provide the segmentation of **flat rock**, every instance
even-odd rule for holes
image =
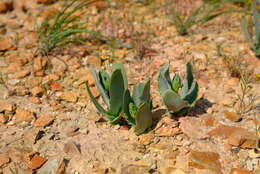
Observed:
[[[64,174],[66,169],[65,168],[65,161],[63,157],[53,157],[49,158],[47,162],[36,172],[39,174]]]
[[[136,165],[131,164],[127,166],[122,168],[120,174],[149,174],[149,168],[148,166]]]
[[[39,119],[38,117],[34,124],[36,127],[44,127],[50,125],[55,119],[55,117],[53,115],[49,114],[44,114],[40,115]]]
[[[0,167],[1,167],[6,164],[10,161],[10,157],[9,159],[8,154],[0,154]]]
[[[185,134],[189,137],[193,139],[204,139],[209,136],[207,134],[205,131],[205,127],[204,127],[202,122],[199,119],[191,117],[184,117],[179,119],[180,123],[180,128],[184,134]]]
[[[24,122],[24,121],[26,122],[30,122],[36,119],[35,118],[35,117],[33,112],[20,108],[17,108],[16,111],[15,115],[16,117],[15,122],[16,120],[16,123]]]
[[[214,152],[207,152],[191,151],[189,155],[189,159],[188,164],[191,168],[192,167],[200,169],[208,169],[214,171],[218,173],[221,173],[221,165],[219,161],[219,154]]]
[[[224,112],[224,116],[229,120],[233,122],[236,122],[241,121],[242,117],[242,116],[234,112],[232,112],[225,110]]]

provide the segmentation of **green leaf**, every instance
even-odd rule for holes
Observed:
[[[169,71],[169,65],[168,63],[166,64],[161,68],[158,78],[158,86],[161,96],[166,90],[171,89],[171,83]]]
[[[124,81],[122,73],[120,69],[115,69],[117,70],[113,71],[111,78],[109,93],[110,95],[110,108],[109,113],[111,113],[114,115],[119,115],[123,108],[122,107],[123,103],[123,99],[125,90]]]
[[[129,109],[129,104],[133,102],[133,101],[130,95],[130,91],[127,89],[126,91],[125,89],[123,104],[123,108],[125,115],[126,113],[127,119],[126,117],[128,124],[130,124],[132,126],[136,125],[135,124],[135,120],[132,116]]]
[[[245,36],[246,39],[248,43],[250,48],[255,51],[255,47],[253,42],[252,37],[248,29],[249,25],[248,27],[248,21],[245,16],[242,21],[242,28],[244,32]]]
[[[135,104],[131,102],[130,104],[129,102],[129,111],[131,115],[132,118],[136,119],[137,115],[137,111],[138,109]]]
[[[93,76],[96,83],[96,87],[97,87],[102,97],[104,102],[107,106],[109,108],[110,106],[110,102],[109,97],[107,91],[106,91],[101,83],[101,82],[97,74],[93,68],[91,66],[89,69]]]
[[[152,126],[152,114],[149,104],[150,106],[150,102],[146,103],[143,103],[138,109],[136,120],[136,125],[134,129],[135,133],[138,135],[142,134],[144,132],[149,128]]]
[[[174,91],[174,92],[178,93],[179,89],[180,87],[181,89],[181,81],[180,76],[176,73],[174,76],[171,85],[172,83],[172,88]]]
[[[169,111],[176,112],[177,112],[184,108],[189,106],[188,102],[182,99],[181,98],[178,94],[171,90],[168,90],[164,92],[162,96],[163,98],[163,100]]]
[[[145,83],[140,83],[134,86],[133,93],[133,99],[136,106],[138,107],[143,103],[150,101],[150,80],[149,80]]]
[[[253,0],[252,6],[253,12],[253,18],[255,27],[256,39],[256,44],[259,48],[260,42],[260,27],[259,29],[260,25],[259,20],[260,20],[259,15],[257,8],[256,0]]]
[[[198,94],[199,90],[198,83],[194,80],[192,84],[191,88],[188,93],[183,99],[184,100],[189,101],[187,102],[191,105],[196,101]]]
[[[124,86],[125,89],[128,89],[128,81],[127,77],[126,72],[122,63],[113,63],[112,68],[112,72],[114,72],[116,70],[120,70],[122,74],[123,78]]]
[[[182,95],[184,98],[187,94],[189,90],[190,89],[194,79],[193,74],[192,66],[190,62],[189,61],[186,65],[186,75],[185,77],[183,86],[182,91]]]
[[[89,95],[91,100],[94,104],[98,111],[102,114],[106,115],[107,117],[107,113],[103,107],[101,106],[93,95],[90,89],[89,88],[88,83],[86,86],[88,94]]]
[[[108,92],[110,87],[110,77],[108,73],[106,73],[102,68],[99,72],[99,76],[101,83],[106,91]]]

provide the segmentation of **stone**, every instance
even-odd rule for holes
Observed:
[[[224,116],[229,120],[233,122],[237,122],[242,120],[242,116],[241,115],[234,112],[232,112],[225,110],[224,112]]]
[[[74,82],[75,80],[78,86],[81,84],[88,82],[88,86],[89,85],[91,86],[95,84],[95,81],[90,71],[89,70],[90,69],[86,69],[88,68],[80,70],[74,74],[73,78]]]
[[[29,94],[29,90],[23,86],[19,86],[15,88],[15,92],[17,96],[24,96]]]
[[[55,117],[53,115],[49,114],[44,114],[40,115],[39,119],[38,117],[34,124],[34,126],[38,127],[42,127],[49,126],[55,119]]]
[[[100,58],[97,56],[88,56],[87,60],[87,64],[95,67],[98,68],[101,66],[101,58]]]
[[[11,42],[9,40],[5,39],[4,40],[0,40],[0,51],[5,51],[10,50],[13,46]]]
[[[179,119],[180,123],[180,128],[184,134],[185,134],[189,137],[193,139],[204,139],[208,136],[206,132],[205,131],[205,127],[203,127],[202,123],[199,119],[191,117],[184,117]]]
[[[30,161],[29,166],[29,168],[35,170],[33,169],[37,169],[41,167],[47,160],[47,159],[38,155],[34,155]]]
[[[27,129],[24,133],[24,137],[23,138],[25,142],[32,145],[33,144],[35,144],[38,139],[42,137],[44,133],[43,132],[42,130],[41,132],[39,128],[32,128],[28,130]]]
[[[29,100],[31,102],[37,104],[41,103],[41,99],[40,101],[39,97],[30,97]]]
[[[36,97],[40,97],[44,94],[45,90],[41,87],[33,87],[30,91],[33,96]]]
[[[172,119],[168,117],[165,117],[160,120],[160,121],[157,125],[155,129],[155,135],[158,136],[175,136],[182,133],[183,132],[179,129],[178,125],[179,125],[177,121]]]
[[[50,86],[50,89],[53,91],[62,91],[64,87],[58,82],[52,82]]]
[[[55,2],[57,0],[37,0],[37,3],[40,4],[51,4]]]
[[[64,146],[64,149],[63,149],[65,153],[71,156],[80,155],[81,153],[79,148],[76,144],[75,142],[69,141],[71,142],[67,142]]]
[[[208,169],[218,173],[222,173],[221,170],[221,165],[219,161],[219,154],[214,152],[206,152],[194,151],[192,150],[189,155],[189,159],[188,164],[191,168],[192,167],[200,169]]]
[[[78,98],[76,93],[72,91],[68,91],[68,92],[61,93],[63,94],[60,96],[61,99],[65,101],[74,103],[78,101],[77,100]]]
[[[251,171],[246,170],[244,169],[235,168],[231,169],[231,170],[230,174],[255,174]]]
[[[10,162],[10,157],[9,159],[8,154],[0,154],[0,169],[2,167],[6,164]]]
[[[33,112],[20,108],[17,108],[16,111],[15,115],[16,119],[15,118],[16,123],[25,122],[23,121],[27,122],[30,122],[36,119],[35,118],[35,117]]]
[[[209,132],[208,134],[211,136],[226,138],[228,139],[228,143],[231,145],[243,148],[254,148],[256,147],[257,137],[253,131],[249,131],[246,129],[238,127],[233,126],[219,125],[219,126]]]
[[[30,73],[30,69],[26,68],[26,69],[19,71],[18,71],[14,74],[16,79],[20,79],[25,77],[29,75]]]
[[[14,108],[14,105],[9,102],[5,100],[0,100],[0,112],[5,112],[3,111],[12,112]]]
[[[63,174],[67,173],[64,171],[66,170],[65,165],[65,160],[61,157],[51,157],[53,158],[49,158],[47,162],[36,172],[39,174]]]
[[[149,167],[147,166],[139,165],[135,165],[131,164],[125,167],[122,167],[121,172],[121,174],[149,174]]]
[[[25,165],[26,166],[28,166],[28,164],[30,161],[30,156],[34,154],[33,153],[31,149],[27,149],[15,148],[10,148],[8,151],[8,155],[12,162],[19,163],[21,163]]]
[[[210,127],[214,126],[217,122],[217,120],[212,116],[206,116],[203,120],[205,126]]]
[[[2,1],[0,1],[0,13],[4,13],[8,11],[8,8],[6,2]]]
[[[228,85],[233,86],[238,86],[239,82],[239,79],[234,77],[232,78],[230,78],[227,82]]]
[[[139,136],[138,141],[143,144],[146,145],[148,145],[152,143],[154,138],[156,137],[152,134],[149,134],[145,135]]]
[[[172,167],[168,167],[166,168],[165,168],[162,174],[186,174],[183,170],[174,168]]]
[[[9,120],[9,116],[5,114],[1,114],[0,112],[0,123],[4,124],[5,123]]]
[[[47,64],[47,59],[42,57],[36,57],[34,60],[33,65],[33,69],[35,73],[38,72],[43,71],[41,70],[45,70],[44,69]]]

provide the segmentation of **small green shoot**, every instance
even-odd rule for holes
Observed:
[[[176,73],[172,79],[170,77],[169,68],[169,64],[165,64],[161,69],[158,78],[158,87],[164,103],[168,109],[169,111],[178,116],[187,114],[188,111],[195,105],[199,90],[199,88],[197,82],[194,78],[192,67],[191,63],[187,63],[186,66],[186,76],[183,83],[182,84],[180,76]],[[181,94],[179,94],[180,89],[181,90]]]
[[[118,63],[114,63],[112,66],[112,71],[111,75],[107,73],[103,70],[101,69],[97,74],[91,67],[90,70],[94,78],[96,83],[96,87],[97,87],[102,97],[104,102],[107,106],[108,110],[106,111],[98,102],[93,95],[87,83],[87,91],[89,95],[91,100],[94,104],[98,111],[107,117],[111,124],[116,124],[120,121],[123,110],[123,102],[124,92],[128,89],[128,85],[127,78],[123,65]]]
[[[46,19],[40,26],[38,30],[40,46],[40,53],[45,56],[49,56],[47,55],[54,49],[58,47],[61,47],[69,43],[81,43],[84,41],[80,38],[78,37],[74,37],[78,34],[83,33],[98,35],[98,33],[85,29],[83,23],[80,22],[81,13],[78,15],[75,14],[79,12],[78,11],[82,9],[89,4],[97,0],[68,0],[70,1],[66,1],[64,6],[62,10],[58,12],[54,19]]]
[[[149,80],[145,83],[140,83],[134,86],[133,92],[133,96],[130,95],[130,91],[127,89],[124,94],[124,100],[123,104],[124,112],[125,113],[127,117],[126,119],[129,124],[134,127],[134,130],[137,135],[141,134],[146,131],[146,130],[152,126],[152,102],[150,92],[150,80]]]

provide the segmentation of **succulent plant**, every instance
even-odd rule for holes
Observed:
[[[183,84],[182,84],[180,76],[179,76],[176,72],[171,81],[169,70],[169,64],[165,64],[161,69],[158,78],[158,87],[164,103],[170,112],[172,112],[176,115],[184,115],[195,105],[198,94],[199,89],[198,84],[194,78],[193,73],[192,67],[191,63],[187,63],[186,66],[186,75]]]
[[[124,111],[126,115],[126,119],[130,125],[134,127],[134,132],[138,135],[144,132],[149,128],[152,126],[152,102],[150,92],[150,80],[149,80],[145,83],[140,83],[134,86],[133,91],[133,95],[131,96],[129,89],[126,90],[124,94],[124,100],[123,105]]]
[[[115,124],[119,122],[123,111],[123,104],[124,92],[128,89],[128,85],[127,78],[123,65],[119,63],[116,63],[112,65],[112,71],[111,76],[102,69],[97,73],[91,67],[90,70],[94,78],[96,83],[96,87],[97,87],[102,97],[104,102],[107,106],[108,110],[107,111],[99,104],[97,100],[93,95],[87,83],[87,91],[89,95],[91,100],[94,104],[98,111],[107,117],[109,121],[113,124]]]
[[[252,51],[253,50],[255,53],[256,57],[260,58],[260,22],[259,13],[257,9],[257,5],[256,1],[253,1],[252,4],[253,17],[255,35],[254,34],[254,33],[250,32],[249,25],[249,23],[246,17],[243,18],[242,23],[243,30],[245,34],[246,39]]]

